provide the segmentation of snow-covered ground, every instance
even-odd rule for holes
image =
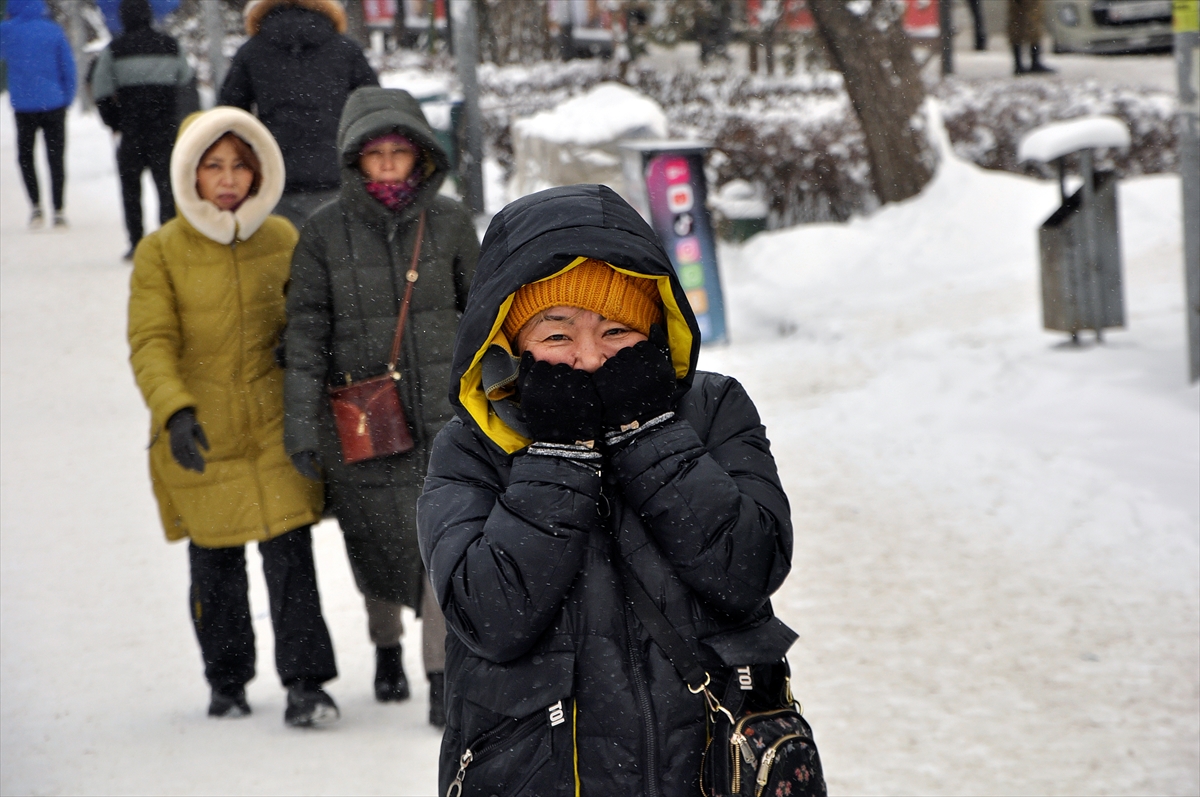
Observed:
[[[918,198],[842,226],[818,225],[766,234],[721,250],[733,344],[704,351],[701,366],[738,375],[760,407],[792,504],[797,535],[794,572],[775,599],[777,610],[801,635],[791,655],[798,694],[817,732],[831,792],[838,794],[1196,794],[1200,779],[1200,391],[1186,382],[1178,179],[1137,178],[1119,188],[1129,330],[1109,332],[1103,346],[1072,347],[1041,329],[1034,229],[1056,204],[1056,186],[946,160],[935,182]],[[382,707],[371,697],[372,650],[335,524],[315,532],[319,576],[342,677],[330,685],[344,719],[326,732],[299,732],[282,726],[283,694],[271,667],[271,637],[257,555],[249,553],[261,675],[249,688],[253,717],[221,723],[204,717],[207,693],[187,616],[185,550],[162,542],[145,468],[146,415],[128,368],[124,330],[128,272],[111,141],[94,115],[70,118],[67,233],[24,231],[28,210],[16,169],[11,112],[5,103],[0,112],[0,787],[4,793],[434,793],[438,734],[426,725],[418,646],[406,644],[406,665],[416,688],[412,702]]]

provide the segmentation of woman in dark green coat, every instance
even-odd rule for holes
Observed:
[[[453,415],[447,396],[455,334],[480,249],[471,217],[460,203],[438,193],[450,166],[418,104],[406,91],[365,86],[351,95],[341,117],[338,140],[342,179],[339,198],[316,211],[305,223],[293,259],[287,305],[285,446],[297,468],[307,475],[327,478],[327,500],[342,529],[352,570],[366,604],[370,637],[377,649],[375,696],[382,701],[407,699],[409,687],[401,665],[401,606],[414,607],[424,619],[423,654],[431,692],[430,722],[441,726],[445,629],[437,603],[429,599],[416,537],[415,510],[433,437]],[[400,356],[398,389],[416,446],[411,452],[346,464],[329,410],[328,387],[383,374],[389,356],[421,214],[425,222],[414,288]]]

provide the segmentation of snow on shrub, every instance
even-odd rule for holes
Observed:
[[[709,164],[718,185],[737,178],[759,185],[769,206],[768,227],[776,228],[804,222],[847,220],[852,214],[869,212],[879,205],[871,190],[869,165],[862,133],[838,74],[829,72],[772,77],[729,73],[717,69],[670,73],[636,64],[627,70],[624,81],[663,106],[672,137],[710,140],[715,147]],[[1178,155],[1173,123],[1177,101],[1169,92],[1058,78],[968,80],[950,76],[929,89],[942,106],[942,116],[956,154],[981,166],[1044,178],[1054,177],[1053,165],[1017,162],[1017,143],[1026,132],[1045,123],[1094,114],[1114,115],[1129,124],[1132,142],[1128,151],[1101,150],[1096,165],[1123,176],[1178,171]],[[594,59],[502,67],[485,65],[480,68],[481,105],[488,148],[506,170],[512,169],[511,122],[554,107],[604,81],[621,80],[615,64]]]
[[[1096,168],[1115,171],[1122,176],[1179,171],[1178,152],[1173,120],[1178,106],[1173,93],[1101,83],[1091,80],[1072,82],[1059,78],[969,80],[950,77],[933,90],[942,105],[944,122],[957,155],[986,168],[1048,178],[1056,173],[1051,165],[1017,162],[1018,142],[1028,131],[1047,123],[1091,115],[1112,115],[1128,124],[1132,141],[1129,150],[1099,150]]]

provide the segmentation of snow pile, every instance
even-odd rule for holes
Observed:
[[[1130,141],[1128,129],[1120,120],[1106,116],[1090,116],[1063,122],[1052,123],[1036,128],[1021,139],[1018,149],[1018,159],[1023,162],[1030,160],[1048,162],[1084,149],[1113,148],[1128,148]]]
[[[588,147],[594,147],[632,138],[664,138],[667,134],[667,118],[657,103],[618,83],[605,82],[582,95],[558,106],[554,109],[514,123],[515,136],[527,139],[535,138],[558,144],[576,144]]]
[[[622,140],[661,138],[667,136],[667,120],[659,104],[618,83],[602,83],[583,94],[552,109],[512,123],[513,171],[512,181],[517,194],[522,195],[551,186],[581,183],[604,183],[621,192],[623,183],[619,145]]]
[[[403,89],[419,100],[445,97],[450,95],[456,84],[448,74],[410,68],[385,72],[380,75],[380,85],[385,88]]]
[[[796,692],[812,719],[833,793],[1195,794],[1200,783],[1200,393],[1187,383],[1181,273],[1179,181],[1172,176],[1123,181],[1119,190],[1129,326],[1099,346],[1076,347],[1040,328],[1036,228],[1058,203],[1056,187],[1015,176],[985,172],[950,157],[922,196],[844,225],[821,224],[767,233],[721,252],[733,345],[702,351],[701,367],[738,375],[758,403],[791,500],[797,537],[793,576],[773,604],[801,636],[791,655]]]
[[[791,504],[796,535],[793,573],[772,601],[801,637],[790,653],[795,689],[816,732],[832,793],[1197,794],[1200,776],[1200,392],[1185,383],[1178,178],[1142,178],[1118,184],[1129,330],[1107,332],[1105,345],[1074,347],[1040,329],[1035,228],[1058,202],[1053,183],[985,171],[948,155],[923,195],[865,218],[767,233],[720,252],[733,343],[701,351],[701,367],[731,373],[744,383],[762,414]],[[379,705],[371,695],[372,658],[363,611],[335,523],[325,522],[313,533],[320,585],[342,677],[328,686],[344,716],[329,732],[303,733],[282,726],[283,692],[272,670],[272,641],[258,557],[248,551],[260,673],[248,690],[254,715],[238,722],[209,721],[198,651],[188,621],[186,551],[163,543],[145,465],[147,417],[129,371],[124,333],[128,277],[111,138],[94,115],[69,117],[67,232],[26,233],[27,208],[15,164],[11,110],[0,103],[0,657],[0,793],[433,794],[439,734],[424,723],[426,692],[416,635],[405,636],[405,661],[415,694],[407,704]],[[44,374],[69,362],[71,389],[47,390]]]
[[[767,205],[756,188],[745,180],[732,180],[724,184],[712,200],[713,209],[727,219],[765,219],[768,212]]]

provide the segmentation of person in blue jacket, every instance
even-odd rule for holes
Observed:
[[[30,228],[40,228],[44,223],[38,180],[34,165],[34,146],[38,129],[42,131],[49,161],[55,227],[65,227],[67,223],[63,212],[65,179],[63,160],[65,145],[65,116],[76,92],[76,66],[70,45],[62,28],[50,18],[44,0],[9,0],[7,7],[9,18],[0,24],[0,60],[6,61],[8,85],[16,120],[19,167],[32,205]]]

